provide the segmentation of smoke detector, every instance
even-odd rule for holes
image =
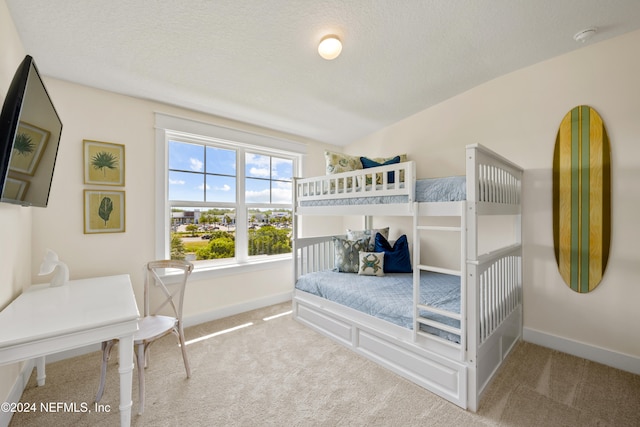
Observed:
[[[575,41],[584,43],[593,37],[597,31],[597,28],[593,27],[592,28],[588,28],[580,31],[576,33],[573,37]]]

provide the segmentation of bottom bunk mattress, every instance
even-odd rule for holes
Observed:
[[[300,290],[329,300],[408,329],[413,329],[413,273],[388,273],[381,277],[338,272],[333,269],[306,274],[298,278],[295,287]],[[460,277],[456,276],[425,271],[420,272],[420,303],[460,314]],[[420,325],[422,330],[453,342],[460,343],[460,336],[426,325]],[[461,327],[458,320],[424,311],[419,315],[456,328]]]

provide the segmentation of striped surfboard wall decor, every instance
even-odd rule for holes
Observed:
[[[587,106],[577,106],[565,115],[560,125],[555,144],[553,164],[553,231],[555,256],[560,274],[567,285],[573,290],[580,293],[590,292],[598,286],[606,269],[609,255],[611,235],[611,185],[610,144],[604,124],[600,116],[594,109]]]

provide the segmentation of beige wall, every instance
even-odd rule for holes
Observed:
[[[154,111],[211,123],[249,130],[258,130],[254,127],[181,109],[53,79],[45,79],[46,85],[64,124],[61,143],[48,208],[33,210],[32,278],[39,281],[47,280],[37,277],[37,268],[46,248],[54,249],[61,259],[68,263],[72,279],[103,275],[126,273],[131,275],[139,305],[141,304],[142,270],[144,263],[155,257],[155,144]],[[125,144],[126,190],[126,233],[83,234],[83,190],[98,187],[83,185],[83,139]],[[292,273],[290,264],[276,268],[270,268],[268,273],[226,274],[203,280],[193,275],[185,299],[185,317],[197,316],[223,308],[288,292],[292,289]],[[272,136],[288,137],[271,131],[260,130]]]
[[[638,305],[640,298],[640,257],[637,247],[640,237],[637,211],[640,207],[640,78],[640,56],[636,53],[640,42],[640,31],[586,47],[577,51],[518,71],[494,80],[410,117],[349,146],[346,151],[354,154],[387,155],[406,152],[417,162],[417,177],[433,177],[464,173],[464,145],[472,143],[480,143],[503,154],[525,168],[524,199],[524,328],[636,357],[640,356],[640,312]],[[577,294],[566,286],[557,272],[553,249],[551,206],[551,165],[556,134],[561,119],[573,106],[588,104],[598,111],[604,120],[612,145],[612,208],[613,224],[611,250],[608,267],[601,285],[589,294]]]
[[[0,309],[10,303],[30,282],[31,209],[0,203]],[[11,81],[20,61],[24,58],[25,52],[9,14],[5,2],[0,0],[0,101],[4,102],[5,96]],[[0,366],[0,397],[7,396],[18,375],[20,364],[5,366]]]

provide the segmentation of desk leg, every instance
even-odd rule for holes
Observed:
[[[36,359],[37,381],[37,385],[40,386],[44,386],[45,384],[46,373],[45,368],[45,356],[43,356]]]
[[[119,338],[119,362],[120,384],[120,404],[121,426],[130,426],[131,420],[132,398],[133,358],[133,335]]]

